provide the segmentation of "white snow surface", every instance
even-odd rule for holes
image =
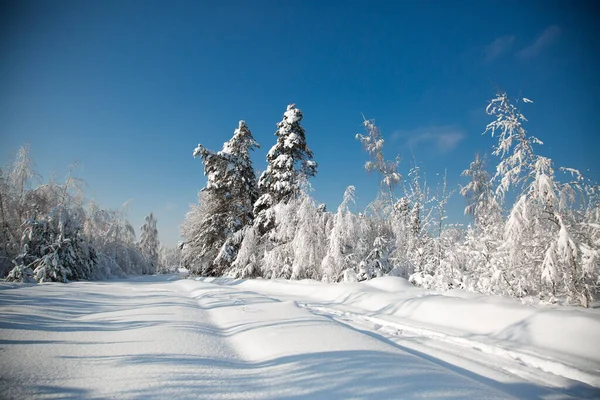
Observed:
[[[458,291],[439,293],[418,289],[398,277],[378,278],[364,283],[328,284],[313,281],[237,280],[222,278],[183,279],[186,271],[180,276],[150,276],[99,282],[49,283],[36,285],[0,283],[0,398],[13,399],[40,398],[74,398],[273,399],[415,399],[600,398],[600,310],[564,307],[525,306],[511,299],[470,294]]]

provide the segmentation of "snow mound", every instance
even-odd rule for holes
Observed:
[[[365,286],[373,288],[386,292],[391,292],[389,293],[417,290],[419,290],[407,280],[403,278],[399,277],[389,276],[385,276],[362,282],[361,284]]]

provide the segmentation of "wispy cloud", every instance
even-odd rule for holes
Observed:
[[[525,59],[531,58],[539,54],[547,48],[549,47],[557,40],[561,33],[561,28],[556,25],[552,25],[545,29],[536,39],[533,43],[519,51],[516,55],[520,58]]]
[[[412,149],[423,146],[433,147],[434,150],[439,153],[447,153],[453,151],[466,136],[464,132],[455,126],[447,125],[449,126],[435,126],[419,128],[408,131],[397,131],[392,134],[392,141],[404,140],[406,145]]]
[[[494,60],[500,56],[504,53],[508,52],[511,48],[515,38],[515,37],[513,35],[500,37],[496,39],[485,47],[484,46],[483,53],[484,62],[488,63]]]

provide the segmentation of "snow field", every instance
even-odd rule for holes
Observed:
[[[202,280],[223,285],[235,284],[236,286],[286,299],[299,299],[301,305],[317,312],[357,321],[369,322],[392,334],[403,332],[478,350],[499,357],[514,360],[526,365],[552,374],[600,388],[600,311],[593,309],[521,305],[517,300],[493,296],[484,296],[456,291],[437,293],[414,287],[404,279],[396,277],[382,277],[367,282],[335,285],[308,280],[299,282],[276,280],[258,280],[238,281],[221,278]]]
[[[0,284],[0,394],[7,399],[41,398],[144,399],[150,398],[201,399],[278,399],[282,398],[305,399],[417,399],[481,398],[490,399],[516,398],[488,381],[452,365],[433,362],[415,352],[407,351],[380,337],[348,326],[299,306],[296,301],[282,301],[264,292],[249,290],[239,281],[222,286],[189,280],[176,280],[164,275],[103,282],[50,283],[37,285]],[[536,389],[535,385],[521,383],[513,385],[513,394]]]

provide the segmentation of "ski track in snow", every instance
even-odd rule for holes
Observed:
[[[597,398],[599,392],[592,387],[565,379],[548,383],[547,377],[537,372],[539,368],[556,371],[557,366],[545,366],[514,351],[498,352],[475,342],[464,342],[452,336],[379,317],[333,304],[318,303],[309,297],[283,295],[261,289],[260,281],[254,286],[231,280],[198,282],[169,276],[153,276],[111,281],[32,285],[0,284],[0,398],[13,399],[42,398],[144,399],[151,398],[293,399],[336,398],[395,399],[426,398],[430,399],[579,398]],[[478,361],[476,352],[486,360]],[[497,368],[490,367],[497,360]]]

